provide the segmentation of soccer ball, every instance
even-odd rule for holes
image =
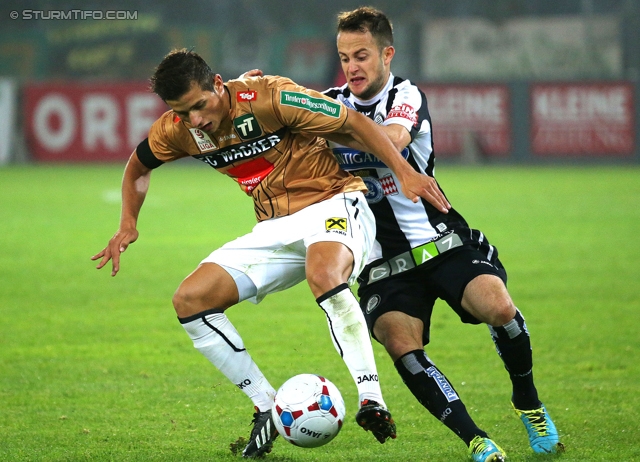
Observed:
[[[295,445],[306,448],[318,447],[326,444],[336,437],[342,426],[345,414],[345,407],[343,399],[339,391],[335,385],[324,377],[312,374],[300,374],[289,379],[277,391],[272,409],[272,418],[279,433],[286,440]]]

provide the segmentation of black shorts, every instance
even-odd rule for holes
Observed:
[[[358,292],[361,308],[365,316],[369,330],[374,339],[373,327],[378,317],[387,312],[398,311],[422,320],[424,324],[423,337],[423,344],[427,345],[429,341],[430,320],[435,301],[439,298],[445,301],[459,316],[463,323],[480,324],[478,320],[461,307],[461,303],[464,290],[469,282],[479,275],[492,274],[501,278],[506,285],[507,279],[506,271],[499,260],[496,252],[491,260],[481,251],[464,247],[459,250],[454,251],[449,255],[442,255],[428,265],[419,266],[409,271],[391,276],[368,285],[361,286]]]

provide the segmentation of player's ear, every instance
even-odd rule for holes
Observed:
[[[214,90],[218,95],[222,95],[224,91],[224,83],[220,74],[216,74],[213,78],[213,86]]]
[[[392,60],[394,55],[395,55],[395,48],[392,46],[388,46],[384,48],[383,53],[383,60],[385,65],[388,65],[391,61]]]

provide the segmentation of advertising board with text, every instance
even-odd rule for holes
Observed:
[[[429,111],[432,119],[434,147],[435,155],[441,157],[450,157],[460,155],[464,149],[465,137],[470,137],[482,154],[491,157],[507,157],[511,151],[510,97],[509,88],[505,85],[442,85],[419,85],[427,97]]]
[[[558,84],[533,84],[530,91],[531,105],[531,147],[533,155],[542,156],[611,156],[620,157],[631,156],[635,149],[635,106],[633,85],[626,83],[593,83],[589,84],[567,83]]]
[[[27,85],[24,90],[26,143],[35,160],[53,162],[79,161],[84,162],[125,161],[141,141],[147,137],[150,126],[168,107],[159,97],[148,91],[148,84],[144,82],[106,83],[68,83],[37,84]]]

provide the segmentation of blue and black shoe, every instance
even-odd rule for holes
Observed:
[[[555,453],[564,450],[564,446],[560,442],[557,430],[544,405],[537,409],[529,410],[519,410],[513,406],[516,413],[522,421],[527,431],[530,445],[535,453]]]
[[[502,462],[506,461],[506,453],[494,442],[491,439],[480,436],[476,436],[471,442],[469,446],[469,456],[472,461],[477,462]]]

